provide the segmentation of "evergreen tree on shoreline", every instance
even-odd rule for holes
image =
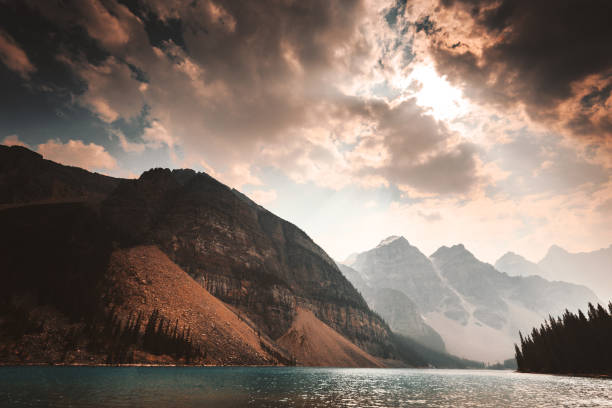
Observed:
[[[551,317],[538,328],[533,328],[531,334],[525,337],[520,333],[520,346],[515,344],[515,355],[518,367],[518,371],[523,372],[566,374],[612,374],[612,302],[609,302],[607,311],[603,306],[589,303],[586,317],[580,309],[576,315],[566,310],[564,314],[556,319]]]

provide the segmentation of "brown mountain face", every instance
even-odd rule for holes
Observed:
[[[138,246],[127,249],[119,249],[112,252],[102,292],[104,303],[115,310],[115,313],[125,320],[132,314],[142,313],[148,317],[156,308],[161,315],[171,323],[179,322],[180,326],[189,328],[192,335],[192,340],[206,351],[204,363],[217,365],[238,364],[274,364],[285,363],[290,360],[291,355],[260,334],[224,303],[209,293],[188,275],[155,246]],[[281,356],[280,360],[273,355],[270,350]]]
[[[291,352],[299,364],[310,366],[329,366],[338,367],[353,366],[356,362],[358,367],[384,367],[382,362],[363,351],[317,318],[310,310],[299,308],[291,328],[277,341],[280,345]]]
[[[206,174],[185,170],[156,169],[144,173],[138,180],[124,180],[102,205],[103,216],[114,228],[123,245],[142,243],[156,244],[175,262],[211,293],[244,313],[265,333],[273,339],[279,338],[288,331],[300,306],[311,310],[317,318],[369,352],[382,357],[391,350],[388,327],[378,316],[371,312],[363,298],[343,276],[333,261],[301,230],[264,209],[240,193],[218,182]]]
[[[50,162],[23,148],[0,146],[0,221],[3,232],[0,242],[0,279],[0,360],[6,362],[104,362],[101,350],[84,351],[87,338],[109,339],[98,345],[134,362],[169,362],[148,352],[156,347],[140,319],[156,313],[155,331],[173,341],[181,327],[201,352],[190,360],[216,364],[289,364],[298,350],[287,351],[276,342],[295,326],[300,311],[306,310],[314,317],[307,321],[336,332],[339,336],[327,336],[330,348],[339,347],[351,357],[336,363],[355,367],[372,358],[366,353],[389,358],[395,354],[387,324],[369,309],[362,297],[342,275],[332,260],[302,231],[205,174],[186,170],[150,170],[136,180],[115,179]],[[352,342],[367,352],[347,349],[345,342]],[[178,357],[172,361],[186,361],[187,357]]]
[[[133,341],[123,344],[125,335],[121,332],[129,321],[135,322],[137,315],[147,319],[155,310],[171,332],[175,324],[179,333],[188,330],[192,344],[203,352],[189,362],[201,364],[285,364],[291,362],[291,355],[260,334],[223,302],[211,295],[155,246],[138,246],[125,249],[112,249],[107,229],[95,213],[82,202],[25,206],[0,211],[0,223],[5,229],[0,248],[0,255],[3,262],[0,308],[0,363],[18,364],[23,363],[105,363],[116,349],[125,349],[126,355],[121,358],[116,355],[110,362],[167,364],[188,362],[185,358],[168,356],[166,351],[173,347],[161,347],[159,352]],[[139,336],[144,337],[147,325],[141,324],[138,331]],[[114,317],[119,324],[107,325],[109,316]]]

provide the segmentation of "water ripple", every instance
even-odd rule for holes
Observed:
[[[260,367],[223,367],[207,368],[185,367],[140,367],[124,368],[102,367],[0,367],[0,406],[25,407],[243,407],[477,407],[612,407],[612,381],[608,380],[513,373],[506,371],[460,370],[378,369],[290,368]]]

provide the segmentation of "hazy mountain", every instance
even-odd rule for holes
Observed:
[[[513,252],[508,252],[495,262],[495,268],[500,271],[506,273],[511,276],[520,276],[543,275],[542,271],[538,266],[538,265]]]
[[[507,321],[508,307],[501,295],[500,291],[507,289],[512,284],[506,279],[508,275],[503,275],[495,270],[491,265],[480,262],[460,244],[449,248],[444,246],[431,255],[431,260],[449,285],[466,301],[472,306],[472,317],[484,324],[495,329],[501,329]]]
[[[336,264],[342,273],[353,285],[361,294],[367,300],[367,295],[372,291],[372,287],[366,282],[361,273],[350,267],[344,264],[338,263]]]
[[[546,255],[538,264],[539,268],[543,271],[543,275],[548,279],[568,281],[588,286],[594,290],[600,298],[605,302],[612,300],[612,245],[607,248],[600,249],[593,252],[571,253],[553,244]]]
[[[359,253],[351,253],[343,262],[342,260],[342,264],[346,265],[350,265],[350,264],[354,263],[355,260],[358,254]]]
[[[402,237],[391,237],[384,240],[375,248],[358,255],[352,266],[370,287],[377,289],[387,288],[401,291],[415,303],[425,322],[441,335],[449,352],[469,358],[490,361],[500,361],[512,355],[514,342],[518,339],[518,330],[529,330],[549,314],[559,314],[566,308],[575,309],[597,299],[593,292],[586,287],[563,282],[550,282],[538,276],[510,276],[495,269],[492,265],[481,262],[461,245],[440,248],[428,258]]]
[[[459,298],[443,281],[434,268],[430,260],[403,237],[392,236],[384,240],[375,248],[357,255],[354,262],[349,266],[361,273],[367,284],[374,288],[393,288],[401,291],[417,304],[421,312],[425,313],[437,310],[441,310],[452,319],[463,321],[467,318],[467,312],[463,307]]]
[[[447,350],[445,350],[444,342],[439,334],[435,330],[425,323],[418,308],[414,302],[401,291],[389,288],[373,288],[367,284],[360,274],[352,268],[342,264],[338,264],[341,271],[353,284],[365,298],[369,306],[382,317],[390,326],[393,331],[402,335],[410,337],[419,343],[435,350],[443,352]]]

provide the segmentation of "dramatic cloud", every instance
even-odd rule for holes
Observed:
[[[146,89],[139,81],[135,79],[133,73],[127,65],[112,57],[107,58],[101,65],[95,65],[82,61],[71,61],[67,56],[63,55],[58,58],[69,65],[81,79],[87,83],[87,90],[82,94],[77,96],[78,101],[97,115],[105,122],[113,122],[120,117],[130,119],[140,114],[144,103],[142,92]]]
[[[24,79],[28,79],[31,73],[35,72],[36,69],[29,59],[27,55],[19,46],[11,36],[0,29],[0,60],[10,69],[21,75]]]
[[[610,54],[612,3],[605,0],[582,1],[576,0],[562,2],[552,1],[506,0],[441,0],[438,8],[431,7],[414,16],[421,31],[421,36],[426,37],[439,72],[448,76],[452,82],[463,87],[466,94],[485,103],[493,103],[501,107],[521,103],[532,119],[556,127],[560,125],[566,130],[590,143],[609,145],[612,138],[612,52]]]
[[[28,144],[61,162],[109,171],[115,175],[136,174],[152,166],[190,167],[207,173],[303,226],[337,256],[374,245],[386,234],[416,234],[410,239],[432,250],[441,244],[463,241],[492,260],[513,241],[516,250],[541,251],[566,230],[578,231],[562,243],[572,250],[609,245],[612,162],[612,63],[609,1],[567,2],[511,0],[316,0],[304,2],[270,0],[239,2],[227,0],[65,0],[0,2],[0,54],[2,79],[11,78],[0,112],[0,129],[7,144]]]
[[[128,140],[122,131],[118,130],[112,130],[111,133],[112,135],[116,136],[119,141],[121,147],[123,151],[128,153],[133,152],[139,153],[145,151],[146,145],[142,143],[136,143],[128,141]]]
[[[45,143],[39,145],[37,149],[40,154],[46,159],[58,162],[63,164],[85,168],[91,170],[110,169],[114,169],[117,164],[115,159],[101,146],[92,143],[86,144],[79,140],[71,140],[65,143],[55,140],[50,140]]]
[[[74,26],[81,26],[91,38],[96,39],[104,48],[115,49],[126,45],[130,37],[129,28],[125,22],[133,17],[127,8],[116,1],[84,0],[51,0],[42,2],[34,0],[24,0],[30,7],[50,19],[61,24],[65,29]]]
[[[92,63],[79,54],[65,52],[58,56],[86,85],[86,91],[75,95],[77,101],[109,124],[122,120],[131,122],[145,115],[146,121],[140,141],[127,141],[123,135],[116,136],[125,152],[140,152],[145,146],[153,148],[169,147],[174,158],[179,148],[185,163],[207,163],[206,169],[242,185],[235,175],[237,165],[274,166],[286,172],[297,182],[310,181],[336,189],[355,182],[369,186],[396,183],[407,189],[443,194],[469,192],[478,182],[476,149],[434,119],[412,99],[392,104],[373,95],[363,83],[397,74],[402,64],[385,48],[391,41],[389,28],[376,2],[338,2],[318,1],[303,3],[209,1],[195,2],[147,2],[143,8],[129,9],[113,1],[102,3],[92,0],[70,5],[71,12],[61,13],[47,5],[32,5],[56,21],[81,27],[111,55]],[[167,27],[180,21],[180,33],[152,40],[152,25]],[[367,162],[372,155],[378,155],[380,163]],[[386,62],[390,68],[381,68],[381,52]],[[357,150],[347,149],[354,142]],[[108,33],[99,27],[110,27]]]
[[[476,147],[470,143],[464,142],[454,135],[442,124],[438,122],[430,116],[423,115],[423,111],[417,107],[414,100],[410,100],[389,111],[382,117],[379,123],[384,136],[384,144],[390,156],[387,164],[381,168],[381,173],[396,184],[425,192],[430,192],[442,194],[453,193],[465,193],[476,184],[478,176],[477,172]]]

